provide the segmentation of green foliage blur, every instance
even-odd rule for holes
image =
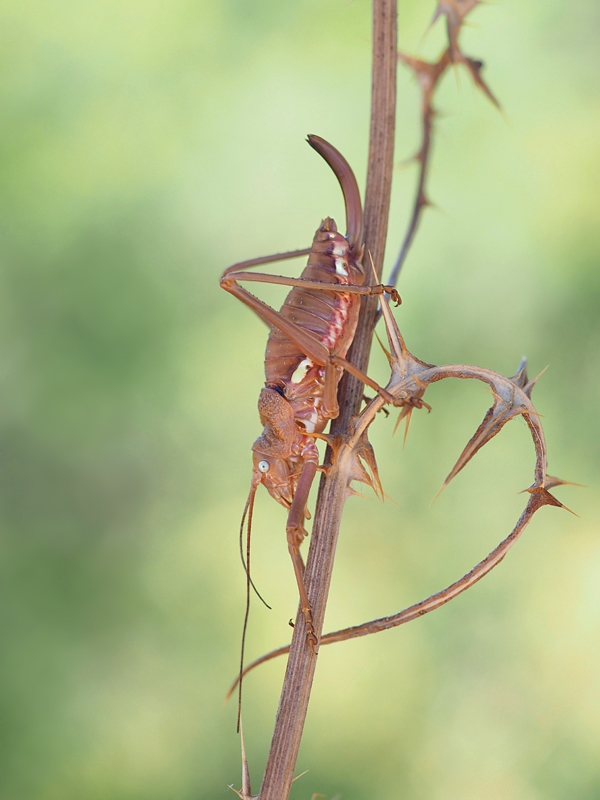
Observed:
[[[234,703],[224,708],[223,697],[236,671],[245,591],[236,535],[250,479],[250,447],[260,430],[255,404],[261,384],[266,327],[217,285],[224,266],[241,259],[306,246],[323,216],[334,215],[343,227],[343,206],[336,181],[303,140],[315,132],[340,147],[364,183],[369,122],[370,8],[367,0],[168,0],[26,0],[1,3],[0,48],[0,427],[1,800],[201,800],[230,796],[227,784],[241,785]],[[502,117],[459,69],[441,85],[429,194],[437,208],[427,210],[399,286],[405,303],[395,312],[410,349],[424,361],[480,363],[510,376],[527,353],[532,376],[549,366],[534,393],[548,439],[550,472],[590,488],[561,488],[555,493],[581,516],[544,508],[504,563],[484,581],[442,610],[400,629],[322,650],[300,758],[292,797],[394,800],[594,800],[600,796],[600,541],[598,537],[600,288],[599,7],[595,0],[533,4],[509,0],[475,9],[461,39],[465,53],[486,61],[485,77],[503,105]],[[406,447],[392,433],[395,418],[376,420],[371,433],[389,502],[351,498],[343,526],[326,627],[332,629],[397,611],[450,583],[483,557],[513,526],[525,501],[518,493],[532,482],[533,450],[523,421],[512,422],[432,505],[431,500],[490,402],[484,388],[451,382],[427,393],[434,411],[415,414]],[[254,520],[253,578],[274,611],[253,603],[248,642],[249,659],[287,641],[298,598],[284,538],[285,511],[261,494]],[[401,165],[418,148],[420,95],[411,75],[400,65],[395,183],[387,261],[393,262],[412,203],[417,168]],[[245,683],[244,721],[254,790],[259,788],[285,663],[266,665]],[[400,45],[414,54],[435,6],[429,0],[400,0]],[[419,47],[420,57],[437,57],[444,44],[440,22]],[[374,352],[371,373],[385,384],[386,362]],[[277,304],[284,295],[266,286],[262,295]]]

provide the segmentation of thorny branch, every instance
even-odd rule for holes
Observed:
[[[409,352],[385,298],[382,307],[390,350],[386,352],[393,374],[386,388],[395,398],[395,404],[401,408],[400,419],[409,417],[415,408],[423,407],[423,396],[429,385],[445,378],[475,379],[487,383],[495,400],[477,430],[467,444],[444,482],[442,489],[456,476],[478,451],[494,437],[509,420],[517,416],[523,416],[530,430],[535,448],[534,482],[525,490],[530,496],[525,508],[513,530],[491,553],[462,577],[437,593],[392,615],[323,635],[320,644],[330,644],[367,635],[402,625],[442,606],[478,582],[503,560],[509,550],[517,541],[537,510],[545,505],[564,507],[548,490],[567,482],[547,474],[546,444],[539,417],[531,401],[531,393],[538,379],[529,380],[524,359],[513,377],[507,378],[488,369],[461,364],[436,366],[420,361]],[[354,458],[353,478],[371,484],[378,495],[382,494],[373,454],[366,439],[366,431],[385,402],[380,396],[373,400],[356,420],[351,435],[347,437],[332,437],[337,458]],[[247,666],[244,675],[261,664],[290,651],[288,645],[267,653]],[[361,467],[359,459],[364,460],[369,468],[370,476]],[[237,678],[229,691],[228,698],[237,686]]]
[[[327,473],[321,483],[304,579],[313,612],[314,628],[320,644],[329,644],[393,628],[435,610],[472,586],[499,564],[523,532],[537,510],[545,505],[564,507],[549,491],[567,482],[548,475],[545,439],[539,418],[530,397],[537,379],[528,380],[525,359],[514,376],[507,378],[485,368],[460,364],[437,366],[421,361],[410,353],[384,297],[379,314],[383,315],[390,349],[386,351],[392,374],[386,389],[401,410],[399,421],[406,419],[407,425],[414,410],[428,405],[422,400],[428,385],[447,378],[474,379],[487,383],[493,397],[492,405],[445,480],[442,489],[458,474],[481,448],[494,437],[511,418],[522,415],[529,427],[536,453],[534,476],[526,506],[511,533],[485,558],[452,585],[395,614],[327,634],[321,634],[342,510],[355,480],[370,485],[380,497],[383,493],[373,450],[367,438],[368,428],[386,401],[379,395],[358,415],[363,386],[346,373],[341,383],[339,401],[341,412],[328,436]],[[439,0],[430,25],[445,15],[449,46],[434,64],[402,54],[396,55],[396,0],[373,0],[373,86],[369,161],[365,207],[365,251],[373,261],[374,279],[380,280],[386,238],[393,154],[395,99],[395,66],[397,57],[412,69],[421,87],[422,140],[415,159],[420,165],[416,196],[408,227],[388,283],[394,286],[417,230],[423,208],[429,204],[426,191],[434,118],[433,96],[443,74],[452,63],[464,65],[477,85],[499,109],[499,103],[481,76],[482,62],[462,54],[458,38],[466,16],[481,0]],[[241,677],[265,661],[290,652],[273,738],[260,795],[252,795],[248,766],[242,737],[242,790],[233,790],[244,800],[285,800],[289,795],[316,663],[316,655],[307,646],[300,612],[291,644],[264,655],[246,667]],[[365,301],[349,359],[362,370],[366,369],[373,329],[377,316],[374,302]]]
[[[448,3],[442,0],[435,11],[431,25],[442,15],[446,15],[449,45],[436,62],[427,62],[402,53],[397,57],[413,71],[421,90],[421,141],[418,152],[412,157],[419,165],[419,173],[414,203],[406,232],[397,258],[388,278],[388,284],[396,285],[398,278],[419,225],[422,210],[431,203],[426,194],[426,185],[430,160],[435,112],[433,101],[434,95],[443,75],[451,64],[461,64],[465,66],[475,83],[486,95],[496,107],[500,109],[500,104],[483,79],[481,73],[483,66],[482,61],[465,56],[460,49],[458,39],[466,14],[479,3],[472,0],[454,0]]]

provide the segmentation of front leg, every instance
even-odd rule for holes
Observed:
[[[294,569],[299,592],[301,609],[304,617],[307,644],[313,653],[317,652],[318,639],[313,624],[312,612],[304,580],[304,565],[299,548],[306,534],[303,526],[304,518],[304,512],[312,483],[316,474],[318,465],[313,461],[305,461],[289,512],[286,528],[288,547]]]

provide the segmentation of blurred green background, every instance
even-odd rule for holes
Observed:
[[[256,411],[267,329],[251,312],[217,287],[224,266],[241,259],[307,245],[325,214],[344,222],[340,191],[324,164],[303,141],[307,132],[323,135],[343,151],[364,183],[367,150],[370,71],[370,8],[367,0],[212,0],[3,1],[0,30],[0,292],[1,742],[1,800],[200,800],[228,796],[227,783],[241,784],[234,704],[223,707],[223,696],[237,668],[245,583],[237,552],[237,530],[250,479],[250,446],[261,430]],[[600,709],[599,370],[600,8],[595,0],[533,4],[508,0],[476,9],[461,39],[465,53],[486,60],[485,76],[506,113],[498,114],[462,71],[444,77],[429,191],[438,209],[427,211],[400,284],[404,302],[396,315],[412,352],[434,363],[467,361],[512,375],[525,352],[533,375],[550,365],[533,394],[547,430],[550,472],[590,487],[556,492],[580,517],[546,507],[497,571],[447,607],[395,631],[322,650],[302,748],[292,797],[394,800],[590,800],[600,797]],[[534,455],[524,422],[512,422],[432,505],[432,498],[490,402],[484,387],[452,382],[429,390],[432,414],[416,413],[405,451],[391,420],[378,419],[371,430],[389,503],[353,497],[347,505],[326,625],[327,630],[391,613],[445,586],[483,557],[513,527],[525,500],[517,493],[531,483]],[[255,512],[253,577],[274,610],[253,605],[248,641],[249,659],[288,640],[298,598],[284,538],[285,512],[262,493]],[[417,149],[419,94],[412,76],[400,66],[395,186],[387,261],[391,265],[409,213],[417,170],[401,163]],[[260,784],[285,664],[269,663],[245,683],[245,728],[255,791]],[[400,0],[400,45],[414,53],[435,6],[428,0]],[[417,51],[436,58],[444,43],[440,22]],[[380,353],[373,355],[371,373],[385,383],[386,369]],[[283,294],[265,286],[264,297],[279,303]]]

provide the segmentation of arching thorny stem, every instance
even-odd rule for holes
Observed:
[[[467,0],[461,3],[450,3],[440,0],[433,17],[431,25],[442,15],[446,16],[448,39],[448,47],[441,55],[437,62],[429,62],[400,53],[397,58],[412,70],[421,90],[421,143],[414,159],[420,165],[416,191],[411,214],[403,241],[398,255],[386,283],[395,286],[417,231],[424,208],[430,205],[426,190],[426,185],[430,163],[435,115],[433,103],[434,95],[443,75],[450,65],[461,64],[466,68],[474,82],[496,107],[500,108],[498,101],[483,79],[481,74],[483,63],[466,55],[461,51],[458,39],[466,15],[480,3]]]
[[[511,418],[523,416],[529,428],[535,450],[534,482],[525,491],[530,495],[525,508],[513,530],[494,550],[467,573],[444,589],[397,613],[321,636],[321,644],[330,644],[367,635],[396,627],[433,611],[458,596],[479,581],[503,560],[509,550],[518,540],[537,510],[546,505],[564,507],[548,490],[567,482],[547,474],[547,459],[545,438],[539,417],[531,401],[531,393],[538,379],[528,380],[525,359],[521,362],[516,374],[509,378],[484,368],[462,364],[435,366],[419,360],[409,352],[386,300],[382,297],[382,308],[390,349],[386,353],[393,373],[386,388],[395,398],[396,404],[402,408],[401,416],[407,416],[423,404],[422,398],[428,386],[445,378],[472,379],[484,382],[491,391],[494,401],[477,430],[469,441],[443,484],[442,489],[460,472],[479,450],[495,436]],[[350,433],[333,438],[336,451],[336,464],[356,464],[357,454],[364,457],[360,450],[365,444],[367,430],[385,401],[377,396],[355,420]],[[289,652],[289,645],[271,651],[247,666],[244,675],[264,662]],[[233,692],[237,684],[237,679],[228,693]]]
[[[324,634],[319,641],[321,645],[333,644],[391,629],[419,618],[441,607],[461,594],[483,578],[502,561],[526,528],[536,510],[541,507],[539,500],[532,496],[511,533],[481,561],[467,573],[444,589],[419,602],[405,608],[398,612],[357,625]],[[290,649],[289,644],[268,652],[246,666],[243,673],[244,677],[257,667],[273,659],[288,653]],[[232,694],[238,685],[239,676],[229,689],[227,700]]]

